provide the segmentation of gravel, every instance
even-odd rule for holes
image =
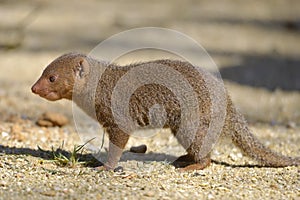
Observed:
[[[51,152],[51,145],[55,149],[60,147],[64,140],[64,149],[71,152],[74,145],[82,143],[72,126],[60,128],[40,128],[32,121],[25,121],[19,130],[23,132],[24,140],[16,140],[10,129],[15,125],[11,123],[2,123],[0,127],[1,134],[0,159],[0,172],[1,176],[0,187],[0,199],[14,199],[22,197],[22,199],[47,199],[51,198],[64,199],[107,199],[111,198],[131,199],[135,198],[146,199],[180,199],[184,198],[193,199],[294,199],[300,198],[300,167],[271,168],[259,167],[256,162],[245,156],[226,139],[222,138],[212,154],[214,161],[211,166],[203,170],[179,173],[168,161],[169,155],[178,156],[182,153],[182,149],[174,148],[177,146],[176,141],[167,131],[162,131],[152,138],[142,140],[138,138],[131,138],[119,166],[123,168],[115,172],[105,171],[97,171],[93,168],[78,163],[72,167],[62,167],[49,158],[49,156],[37,149],[37,145]],[[282,126],[270,127],[262,123],[251,127],[258,133],[261,140],[277,151],[292,156],[299,155],[300,150],[298,146],[300,139],[299,133],[300,127],[293,129]],[[128,151],[131,146],[142,143],[148,145],[149,153],[139,155],[137,161],[132,153]],[[160,152],[166,144],[172,148],[173,152]],[[155,155],[160,155],[165,154],[165,161],[157,161]],[[83,154],[88,155],[89,151],[85,150]]]

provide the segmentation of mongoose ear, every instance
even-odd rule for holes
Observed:
[[[75,75],[78,78],[83,78],[83,77],[87,72],[87,64],[86,60],[82,59],[76,64],[76,65],[74,69]]]

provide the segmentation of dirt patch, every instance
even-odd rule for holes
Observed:
[[[69,122],[68,118],[63,115],[59,113],[50,112],[46,112],[42,114],[37,121],[36,124],[42,127],[50,127],[57,126],[61,127],[69,123]]]

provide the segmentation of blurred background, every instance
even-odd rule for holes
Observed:
[[[88,53],[99,43],[114,34],[133,28],[149,26],[169,28],[179,31],[193,38],[205,48],[218,66],[227,87],[234,101],[250,122],[264,122],[272,124],[283,124],[289,126],[300,124],[300,0],[281,0],[265,1],[255,0],[250,2],[235,0],[218,1],[214,0],[201,1],[193,0],[182,1],[178,0],[153,1],[139,0],[116,1],[100,0],[68,0],[64,1],[54,0],[49,1],[27,0],[0,0],[0,120],[4,120],[10,115],[15,114],[23,117],[34,118],[45,110],[59,111],[71,117],[71,104],[65,101],[57,102],[48,102],[30,93],[30,87],[40,75],[44,67],[56,57],[70,51],[76,51]]]

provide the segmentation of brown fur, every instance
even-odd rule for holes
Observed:
[[[88,114],[96,119],[106,130],[109,136],[110,143],[109,145],[108,160],[104,167],[111,169],[115,167],[129,138],[129,134],[123,131],[117,124],[113,115],[111,101],[112,93],[117,83],[124,74],[135,67],[145,63],[136,64],[121,67],[113,64],[108,64],[100,62],[85,55],[76,53],[69,53],[58,58],[49,64],[38,81],[32,86],[32,91],[42,97],[52,101],[58,100],[63,98],[72,100]],[[145,64],[159,64],[170,67],[175,70],[181,73],[193,88],[197,96],[199,102],[200,122],[196,135],[191,144],[187,146],[185,139],[179,139],[179,141],[186,149],[188,154],[182,158],[183,160],[187,158],[201,165],[196,166],[192,165],[186,169],[202,169],[209,165],[210,161],[210,154],[203,158],[198,157],[203,138],[206,136],[211,118],[210,112],[212,104],[207,84],[219,84],[215,80],[212,75],[207,76],[207,72],[198,73],[192,65],[186,62],[170,60],[154,60]],[[262,145],[250,131],[244,118],[234,107],[228,95],[226,95],[227,103],[225,122],[221,134],[231,137],[234,143],[250,156],[261,162],[264,166],[281,167],[292,165],[299,165],[300,158],[292,158],[281,155],[274,152]],[[163,127],[169,127],[175,136],[177,132],[181,121],[180,116],[181,108],[178,100],[172,91],[165,87],[157,84],[147,84],[138,88],[133,94],[130,99],[129,106],[129,110],[132,120],[142,127],[151,125],[149,114],[149,110],[153,105],[158,104],[163,106],[166,112],[166,122]],[[88,75],[98,73],[103,73],[100,80],[87,80]],[[50,76],[55,77],[55,82],[50,82]],[[91,96],[90,91],[96,90],[95,96]],[[89,105],[95,105],[95,114]],[[76,81],[76,90],[73,89]],[[204,80],[204,76],[210,78]],[[210,83],[204,82],[210,79]]]

